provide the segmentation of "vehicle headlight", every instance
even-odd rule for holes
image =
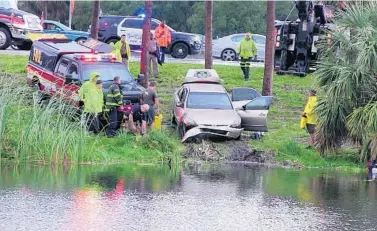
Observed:
[[[241,121],[240,120],[236,120],[229,126],[232,128],[241,128]]]
[[[192,126],[197,126],[197,123],[192,119],[186,116],[185,116],[182,121],[183,121],[183,123],[187,126],[194,127]]]

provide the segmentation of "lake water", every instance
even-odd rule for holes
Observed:
[[[190,230],[306,230],[377,230],[377,183],[365,181],[365,174],[351,174],[322,170],[302,170],[271,168],[256,165],[230,164],[226,165],[190,166],[172,170],[167,166],[137,166],[133,165],[113,166],[48,167],[34,166],[1,166],[0,187],[0,230],[142,230],[159,230],[163,231]]]

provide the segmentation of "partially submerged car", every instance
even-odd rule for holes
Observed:
[[[176,125],[180,137],[182,142],[188,141],[192,138],[199,138],[222,137],[234,139],[240,139],[243,130],[250,131],[267,132],[267,115],[272,101],[272,97],[266,96],[262,96],[255,89],[249,88],[234,88],[229,96],[226,90],[221,84],[221,80],[215,70],[201,69],[193,69],[188,71],[183,84],[174,94],[174,107],[172,115],[172,124]]]

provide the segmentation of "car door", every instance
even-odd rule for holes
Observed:
[[[174,114],[176,121],[181,121],[181,119],[184,113],[184,105],[188,92],[188,91],[186,88],[182,87],[177,91],[177,94],[175,94],[174,101]],[[179,105],[181,106],[178,106]]]
[[[253,35],[253,40],[255,41],[258,52],[257,59],[260,60],[264,60],[265,52],[265,46],[266,40],[264,36],[257,35]]]
[[[236,111],[241,118],[241,127],[245,129],[243,130],[250,131],[268,132],[267,122],[267,118],[270,106],[273,98],[270,96],[261,96],[259,92],[254,89],[250,88],[237,88],[232,90],[232,103]]]
[[[79,64],[76,62],[72,61],[69,66],[66,73],[65,77],[65,81],[64,85],[62,89],[63,90],[64,98],[71,104],[77,106],[79,106],[79,102],[80,100],[78,94],[81,84],[82,78],[81,80],[79,69]]]
[[[126,36],[127,40],[130,45],[131,50],[140,50],[141,45],[142,41],[142,35],[143,19],[139,18],[125,18],[118,28],[118,36],[121,37],[124,33]]]

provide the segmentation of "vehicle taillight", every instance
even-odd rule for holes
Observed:
[[[74,58],[87,62],[106,61],[115,62],[117,61],[115,54],[79,54],[74,56],[76,57]]]

